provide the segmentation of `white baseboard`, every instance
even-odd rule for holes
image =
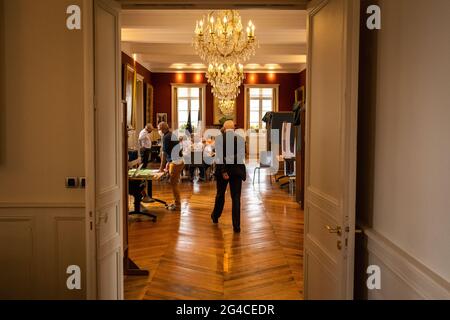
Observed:
[[[450,283],[417,260],[409,255],[390,241],[372,229],[364,229],[364,232],[367,236],[367,248],[369,260],[369,264],[376,264],[380,265],[382,272],[382,289],[369,291],[369,299],[439,299],[450,299]]]

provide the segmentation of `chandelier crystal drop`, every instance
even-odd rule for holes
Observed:
[[[235,105],[235,101],[233,100],[220,100],[219,103],[219,108],[224,115],[226,116],[230,116],[234,113]]]
[[[235,10],[221,10],[212,12],[196,23],[195,34],[193,42],[194,48],[197,53],[204,62],[215,64],[224,63],[230,65],[236,63],[241,63],[245,62],[255,55],[258,44],[255,37],[255,26],[250,20],[245,31],[239,13]]]
[[[236,99],[240,92],[239,86],[240,87],[245,77],[243,67],[240,63],[239,65],[233,64],[229,65],[221,63],[223,64],[210,64],[207,71],[206,76],[208,80],[212,87],[212,91],[215,96],[220,100],[231,100]]]
[[[240,92],[240,88],[232,87],[216,88],[212,87],[212,92],[215,97],[220,100],[233,100],[237,98],[239,96]]]

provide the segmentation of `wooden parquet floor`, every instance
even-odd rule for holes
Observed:
[[[241,234],[234,234],[232,229],[231,214],[231,201],[228,194],[224,212],[219,225],[213,225],[210,218],[215,198],[215,182],[200,183],[182,182],[181,187],[183,207],[181,213],[168,212],[163,207],[156,205],[147,206],[150,211],[158,215],[158,222],[154,223],[144,218],[129,218],[129,241],[130,255],[134,262],[142,268],[150,270],[150,277],[125,277],[125,298],[135,300],[174,300],[178,299],[189,300],[205,299],[212,300],[244,299],[259,300],[301,300],[303,296],[303,213],[298,205],[285,189],[281,189],[276,183],[271,187],[268,178],[260,184],[253,186],[250,179],[244,184],[242,197]],[[172,200],[169,186],[162,183],[154,185],[154,197]]]

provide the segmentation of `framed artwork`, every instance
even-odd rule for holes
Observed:
[[[123,98],[127,104],[127,126],[129,130],[135,129],[136,125],[136,98],[135,94],[136,90],[136,74],[135,69],[131,66],[125,63],[123,74]]]
[[[162,122],[164,122],[168,123],[168,117],[167,113],[157,113],[157,123],[156,123],[157,125]]]
[[[303,86],[297,89],[296,88],[295,95],[295,102],[299,102],[303,105],[305,104],[306,100],[305,91],[305,87]]]
[[[146,102],[145,106],[146,118],[146,122],[149,123],[153,124],[153,86],[147,83],[146,86]]]
[[[236,124],[236,111],[237,107],[236,100],[235,101],[235,106],[233,115],[229,116],[227,116],[223,114],[219,107],[219,101],[215,96],[214,98],[213,115],[213,119],[214,125],[223,125],[224,122],[228,120],[233,120]]]

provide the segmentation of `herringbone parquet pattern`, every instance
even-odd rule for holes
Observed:
[[[215,183],[197,183],[183,182],[181,186],[183,201],[182,213],[172,213],[157,205],[147,207],[160,218],[157,223],[145,220],[129,220],[129,237],[130,257],[142,268],[150,270],[150,277],[127,277],[125,281],[125,294],[127,299],[208,299],[217,300],[238,299],[271,300],[286,299],[293,300],[302,299],[303,276],[302,272],[303,252],[303,213],[298,205],[288,193],[276,184],[270,186],[268,179],[255,187],[249,180],[244,184],[242,202],[242,234],[233,234],[231,219],[231,201],[227,198],[224,214],[218,226],[212,224],[210,214],[213,208],[215,195]],[[155,184],[155,196],[164,199],[172,199],[169,186],[162,184]]]

